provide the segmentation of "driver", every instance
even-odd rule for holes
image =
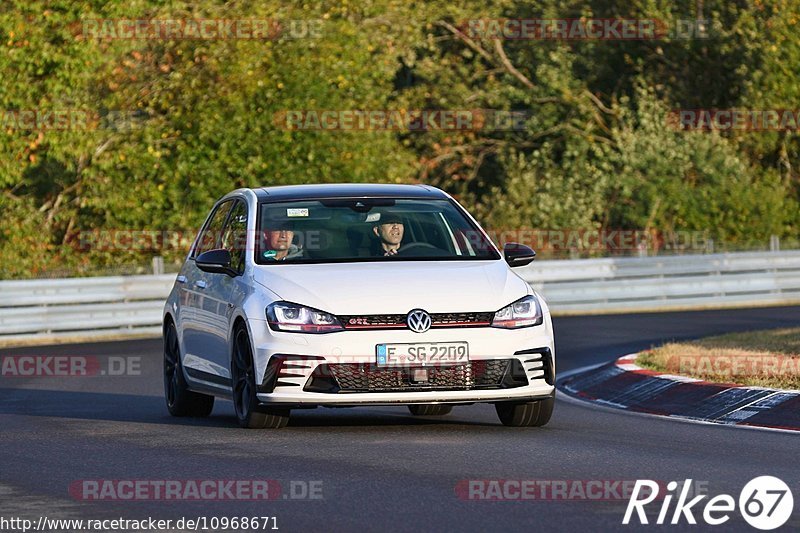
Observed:
[[[374,255],[393,256],[397,254],[402,242],[404,231],[404,226],[402,220],[399,215],[390,211],[385,211],[381,213],[380,218],[373,228],[373,232],[379,239],[379,244]]]

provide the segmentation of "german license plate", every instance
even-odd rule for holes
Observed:
[[[468,342],[438,342],[435,343],[378,344],[376,348],[377,366],[429,366],[447,364],[456,364],[469,362]]]

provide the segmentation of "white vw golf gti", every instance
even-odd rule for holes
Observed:
[[[552,324],[546,303],[512,268],[530,264],[536,253],[523,245],[507,244],[501,253],[473,218],[448,194],[427,185],[343,185],[288,186],[235,190],[216,202],[196,239],[165,304],[163,317],[165,397],[172,416],[208,416],[216,397],[232,398],[240,425],[247,428],[284,427],[292,409],[373,405],[404,405],[416,416],[440,416],[449,413],[454,405],[493,402],[501,423],[511,426],[541,426],[549,421],[554,407],[555,357]]]

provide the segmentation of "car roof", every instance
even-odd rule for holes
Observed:
[[[266,187],[253,189],[259,201],[281,201],[326,198],[355,198],[388,197],[438,199],[446,199],[447,195],[443,191],[427,185],[383,184],[362,184],[349,183],[345,184],[310,184]]]

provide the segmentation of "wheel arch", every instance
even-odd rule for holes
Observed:
[[[176,321],[174,317],[171,312],[166,312],[162,320],[162,335],[165,335],[168,326],[171,322],[177,329]]]
[[[241,314],[237,314],[232,321],[228,336],[229,342],[228,357],[229,355],[229,365],[232,365],[233,351],[234,349],[235,335],[239,327],[243,327],[247,333],[249,342],[251,343],[251,350],[253,349],[252,345],[253,337],[246,317]]]

